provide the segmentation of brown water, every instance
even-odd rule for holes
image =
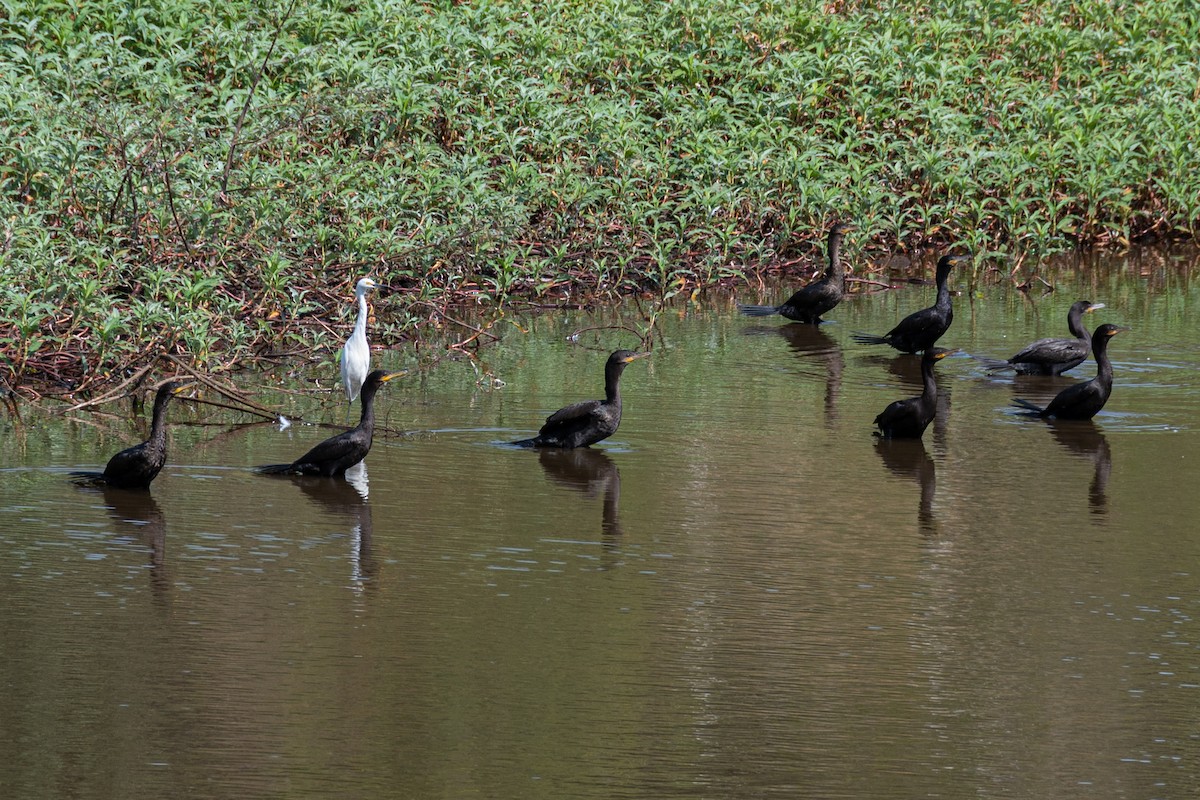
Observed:
[[[0,499],[0,796],[16,798],[307,797],[534,798],[1192,797],[1200,780],[1200,363],[1195,341],[1200,293],[1195,256],[1147,254],[1064,268],[1057,293],[1036,297],[955,277],[957,321],[943,344],[1004,357],[1035,337],[1064,334],[1066,308],[1079,297],[1109,304],[1091,320],[1132,326],[1112,343],[1118,385],[1095,425],[1051,425],[1012,414],[1013,392],[1038,400],[1094,372],[1090,364],[1061,379],[987,378],[966,355],[939,363],[944,411],[920,443],[877,444],[869,422],[890,400],[917,394],[916,359],[849,343],[851,330],[880,332],[933,297],[927,286],[847,301],[820,331],[738,317],[732,303],[783,298],[787,288],[711,295],[663,314],[655,354],[625,372],[626,417],[616,437],[593,451],[542,454],[497,445],[528,434],[558,405],[599,394],[603,356],[630,340],[611,330],[565,341],[579,327],[638,321],[637,311],[534,315],[471,363],[451,360],[387,386],[379,396],[385,423],[408,434],[381,438],[356,482],[265,479],[247,467],[293,458],[329,431],[308,425],[231,427],[228,412],[173,407],[174,433],[172,460],[149,496],[77,490],[64,480],[68,469],[98,464],[142,432],[145,421],[84,415],[3,423]],[[258,394],[307,417],[339,423],[347,414],[334,397]],[[385,367],[406,366],[407,353],[382,353]]]

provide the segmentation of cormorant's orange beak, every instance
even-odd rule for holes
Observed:
[[[408,370],[403,370],[388,374],[380,378],[380,382],[387,382],[395,378],[406,376],[408,374]]]
[[[625,358],[624,361],[625,363],[629,363],[635,360],[647,357],[651,355],[651,352],[639,352]]]
[[[1084,313],[1090,313],[1099,309],[1105,308],[1105,303],[1091,304],[1087,309],[1085,309]]]

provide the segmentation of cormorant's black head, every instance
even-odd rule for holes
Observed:
[[[156,393],[156,403],[160,400],[166,400],[179,394],[189,388],[196,384],[192,381],[171,381],[161,385]]]
[[[937,361],[955,353],[959,352],[958,349],[951,349],[933,347],[926,349],[923,353],[923,360]]]
[[[1101,339],[1109,339],[1121,332],[1129,330],[1129,328],[1109,323],[1107,323],[1098,327],[1095,331],[1094,338]]]
[[[383,370],[375,370],[368,375],[364,382],[364,386],[370,386],[374,389],[378,389],[382,384],[408,373],[404,371],[389,373]]]
[[[627,350],[619,350],[612,353],[608,360],[608,364],[612,366],[621,366],[622,368],[627,364],[635,360],[647,357],[652,353],[648,352],[638,352]]]
[[[970,253],[964,254],[947,254],[942,256],[939,260],[938,265],[938,269],[950,268],[969,263],[972,257]]]

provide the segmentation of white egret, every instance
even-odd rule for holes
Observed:
[[[355,293],[358,309],[358,315],[354,330],[342,349],[340,366],[342,382],[349,402],[353,402],[357,398],[369,371],[370,359],[370,352],[366,334],[368,311],[366,294],[379,286],[372,278],[362,278],[357,283]]]

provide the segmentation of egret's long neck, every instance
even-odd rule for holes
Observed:
[[[358,312],[358,316],[355,324],[354,335],[365,335],[368,313],[368,307],[365,292],[357,292]]]

